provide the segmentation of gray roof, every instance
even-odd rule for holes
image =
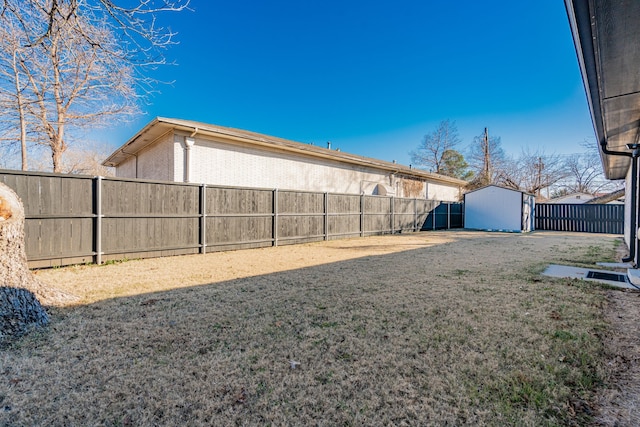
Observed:
[[[266,149],[274,149],[308,156],[379,169],[390,172],[462,186],[467,185],[466,181],[416,169],[407,166],[320,147],[248,131],[181,119],[157,117],[149,123],[124,144],[110,155],[102,164],[106,166],[114,167],[146,147],[152,145],[160,137],[170,131],[182,131],[191,134],[217,138],[223,141],[227,141],[259,147]]]

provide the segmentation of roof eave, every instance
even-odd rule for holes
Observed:
[[[466,185],[466,181],[429,172],[423,171],[398,164],[323,148],[247,131],[170,118],[157,117],[149,123],[135,135],[108,157],[102,164],[106,166],[114,167],[129,157],[134,156],[141,150],[154,142],[157,138],[150,138],[150,141],[144,141],[146,134],[161,126],[162,131],[154,133],[159,136],[170,130],[221,138],[239,143],[247,143],[271,149],[276,149],[287,152],[293,152],[309,156],[358,165],[372,167],[393,173],[425,178],[433,181],[444,182],[462,187]]]
[[[598,62],[598,44],[596,39],[597,35],[593,33],[592,12],[590,8],[590,2],[582,0],[565,0],[565,4],[580,70],[594,130],[598,143],[600,157],[606,178],[612,180],[621,179],[625,177],[630,164],[629,158],[606,154],[602,148],[607,146],[611,150],[625,150],[625,147],[611,147],[607,135],[607,126],[602,103],[603,97],[603,87],[600,70],[601,66]]]

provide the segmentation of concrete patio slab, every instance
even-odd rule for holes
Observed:
[[[612,262],[597,262],[596,264],[603,267],[614,268],[621,268],[625,269],[632,268],[634,264],[627,262],[616,262],[618,263]]]
[[[556,265],[551,264],[547,268],[542,274],[549,277],[568,278],[572,278],[603,283],[612,286],[627,289],[639,290],[639,288],[629,281],[629,279],[626,274],[607,270],[598,270],[568,266]],[[613,274],[616,275],[620,275],[624,277],[624,282],[613,280],[607,280],[606,277]],[[638,279],[640,284],[640,272]],[[591,275],[596,276],[593,278],[588,276]]]

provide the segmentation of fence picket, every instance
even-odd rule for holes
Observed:
[[[537,203],[535,209],[535,230],[542,230],[598,233],[617,234],[623,234],[624,230],[624,205],[620,204],[605,205],[575,204],[551,204]]]
[[[433,208],[446,205],[435,201],[355,194],[341,194],[273,189],[226,187],[187,183],[156,182],[145,180],[0,170],[0,180],[15,190],[25,205],[26,252],[31,268],[92,262],[99,263],[117,259],[203,253],[215,251],[259,247],[409,231],[423,230]]]

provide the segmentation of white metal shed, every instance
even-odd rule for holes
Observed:
[[[465,228],[482,230],[516,232],[526,232],[534,230],[535,199],[533,195],[520,191],[494,185],[489,185],[464,194],[464,208]]]

